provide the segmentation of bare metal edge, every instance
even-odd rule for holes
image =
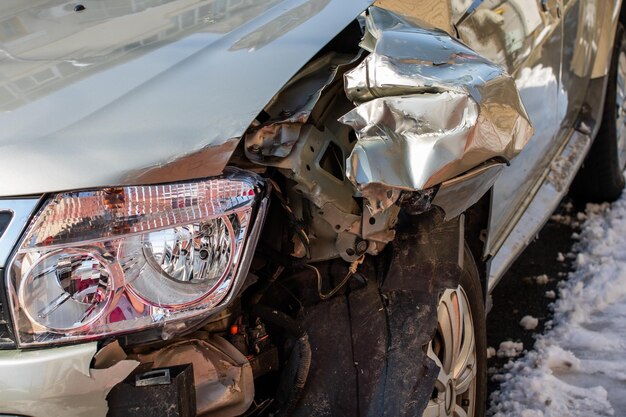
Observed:
[[[40,198],[27,198],[23,199],[0,200],[0,212],[7,211],[11,212],[12,217],[7,228],[0,237],[0,268],[4,268],[10,255],[18,240],[22,232],[26,227],[30,218],[34,212],[40,201]]]
[[[553,161],[547,171],[542,184],[526,209],[496,254],[491,260],[489,267],[489,273],[488,292],[492,291],[500,280],[505,272],[512,264],[523,250],[536,236],[541,227],[546,223],[561,200],[565,196],[574,177],[578,171],[587,154],[592,142],[590,137],[578,131],[574,131],[559,154]]]

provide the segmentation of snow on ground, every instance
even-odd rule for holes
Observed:
[[[509,358],[518,356],[522,352],[524,348],[522,342],[505,341],[500,343],[499,349],[497,351],[497,357],[504,357]]]
[[[554,319],[549,331],[538,338],[533,349],[521,358],[510,362],[494,377],[501,381],[500,390],[491,394],[489,415],[496,417],[569,417],[626,416],[626,195],[613,204],[588,205],[586,213],[577,217],[583,224],[576,250],[575,270],[560,286],[558,297],[554,304]]]
[[[520,324],[525,330],[532,330],[536,329],[539,323],[538,319],[529,315],[526,315],[521,319]]]

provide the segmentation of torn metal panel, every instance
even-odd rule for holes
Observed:
[[[385,209],[395,202],[386,195],[390,189],[417,190],[427,188],[439,182],[430,179],[438,174],[444,164],[452,163],[458,154],[463,154],[466,140],[478,120],[478,106],[466,95],[454,92],[444,92],[439,94],[425,94],[374,99],[359,106],[344,116],[340,121],[353,127],[356,131],[359,139],[348,159],[346,174],[370,201],[375,213]]]
[[[251,365],[244,355],[228,342],[220,337],[214,335],[209,341],[199,338],[186,340],[172,344],[148,354],[137,355],[142,363],[152,362],[154,368],[160,368],[193,363],[193,369],[196,394],[196,408],[199,415],[209,414],[216,417],[238,416],[244,413],[250,406],[254,398],[254,383]]]
[[[483,58],[442,31],[422,28],[389,11],[372,6],[366,18],[366,33],[361,46],[372,53],[344,76],[346,95],[358,106],[339,120],[354,128],[359,139],[347,161],[346,175],[370,202],[375,212],[388,208],[394,201],[384,198],[389,189],[421,190],[455,177],[490,159],[499,158],[510,160],[521,151],[533,133],[532,128],[513,79],[501,68]]]
[[[302,127],[308,120],[323,91],[332,83],[340,78],[350,66],[354,65],[359,56],[330,52],[313,61],[306,66],[278,92],[263,110],[270,117],[267,122],[253,128],[245,135],[245,149],[246,155],[251,161],[262,164],[271,164],[271,162],[288,156],[299,137]]]
[[[12,413],[37,417],[46,417],[51,415],[97,417],[106,415],[108,407],[105,398],[112,387],[125,379],[140,363],[133,360],[117,360],[111,367],[100,369],[90,369],[90,363],[96,354],[97,344],[94,342],[85,344],[40,350],[22,351],[17,350],[7,351],[0,351],[0,402],[3,413]]]
[[[506,165],[502,163],[494,163],[479,167],[464,174],[442,183],[440,188],[432,202],[432,204],[442,208],[445,213],[445,219],[448,220],[456,217],[473,205],[492,187],[499,175]]]
[[[297,219],[301,219],[306,226],[311,249],[310,257],[312,261],[326,260],[340,256],[345,260],[350,262],[356,260],[365,251],[371,254],[376,254],[383,248],[385,243],[393,239],[393,230],[382,231],[382,226],[394,222],[398,211],[391,211],[371,221],[376,223],[376,229],[368,222],[363,230],[362,204],[353,198],[357,192],[352,183],[345,177],[345,162],[354,145],[354,139],[351,128],[336,121],[339,117],[354,107],[341,92],[343,86],[338,83],[330,87],[320,99],[312,117],[322,114],[317,124],[308,123],[300,128],[300,133],[288,156],[281,158],[269,157],[264,160],[264,164],[279,168],[283,175],[297,184],[287,190],[290,205]]]

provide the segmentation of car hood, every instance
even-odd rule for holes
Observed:
[[[174,1],[154,0],[85,0],[81,2],[43,1],[8,1],[0,5],[0,187],[0,196],[15,196],[83,188],[165,182],[216,175],[222,171],[245,129],[270,99],[308,60],[370,4],[371,0],[178,0]]]

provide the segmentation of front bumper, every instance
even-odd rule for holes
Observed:
[[[254,386],[252,369],[248,359],[223,339],[208,335],[201,340],[191,338],[181,342],[168,344],[151,355],[135,355],[133,360],[124,359],[104,369],[95,369],[101,354],[110,344],[98,351],[98,344],[94,342],[68,346],[31,350],[17,350],[13,335],[4,286],[0,286],[0,343],[0,362],[0,415],[16,415],[33,417],[46,416],[84,416],[95,417],[106,416],[109,409],[107,396],[113,387],[123,382],[139,365],[151,363],[159,369],[190,363],[194,364],[194,381],[198,412],[203,414],[214,413],[224,416],[240,415],[248,409],[254,397]],[[214,309],[214,315],[229,306],[242,289],[265,217],[269,203],[269,197],[266,193],[259,202],[235,282],[222,303]],[[10,233],[7,228],[0,235],[0,283],[4,282],[4,266],[10,252],[18,239],[38,201],[33,199],[29,210],[23,210],[24,214],[19,216],[17,211],[12,210],[16,233]],[[4,201],[0,205],[0,212],[10,202]]]
[[[97,344],[93,342],[79,345],[29,351],[13,350],[0,351],[0,414],[16,414],[35,417],[64,416],[68,417],[81,416],[98,417],[106,415],[108,409],[106,397],[111,388],[122,380],[136,368],[139,362],[125,359],[106,369],[90,369],[90,365],[97,349]]]
[[[0,351],[0,416],[17,414],[32,417],[67,416],[72,417],[105,417],[110,412],[115,416],[126,416],[128,410],[140,410],[142,415],[197,415],[239,416],[249,409],[254,397],[254,379],[251,365],[246,357],[227,341],[216,335],[205,338],[190,338],[173,342],[157,350],[127,356],[117,343],[110,343],[98,351],[96,342],[70,346],[37,350],[10,350]],[[187,382],[180,384],[178,379],[169,377],[177,368],[187,367],[189,372],[184,378]],[[167,370],[167,380],[148,381],[163,370]]]

